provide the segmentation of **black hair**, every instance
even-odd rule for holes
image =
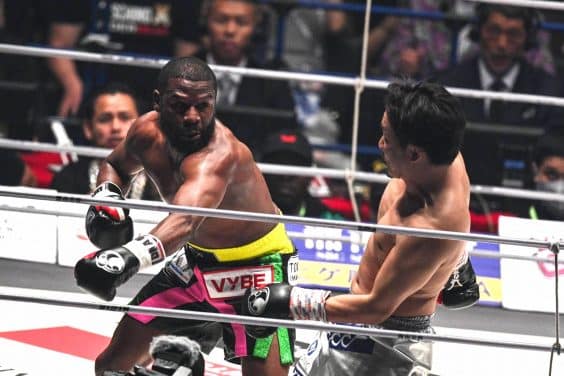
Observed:
[[[160,93],[163,94],[167,87],[170,79],[179,78],[185,79],[191,81],[205,81],[213,83],[214,92],[217,93],[217,82],[215,74],[205,62],[195,57],[189,56],[191,57],[181,57],[172,59],[159,71],[157,87]]]
[[[409,144],[420,147],[428,154],[430,161],[434,164],[451,164],[461,148],[466,121],[460,101],[449,93],[444,87],[436,83],[424,82],[417,83],[407,80],[403,81],[391,83],[388,87],[385,108],[388,120],[401,146],[405,148]]]
[[[206,25],[210,10],[215,1],[216,0],[204,0],[201,5],[200,26],[201,30],[205,31]],[[257,0],[236,0],[238,1],[250,4],[256,6],[256,12],[257,20],[261,18],[263,11],[263,7],[261,3]]]
[[[487,21],[491,14],[495,12],[501,14],[507,18],[514,19],[521,19],[523,22],[527,36],[524,48],[529,49],[536,46],[537,40],[537,33],[540,21],[540,15],[537,10],[523,7],[517,7],[498,4],[490,4],[480,3],[476,5],[477,25],[476,27],[472,29],[469,35],[471,40],[478,43],[480,39],[480,29]]]
[[[534,149],[533,153],[534,161],[539,167],[545,159],[552,156],[564,157],[564,128],[558,127],[554,127],[545,131],[539,138]]]
[[[136,94],[132,88],[126,84],[121,82],[111,82],[94,90],[83,104],[81,112],[82,116],[81,117],[86,120],[91,120],[94,114],[94,109],[95,103],[98,98],[103,95],[109,95],[116,94],[120,93],[128,95],[133,98],[136,108],[137,112],[140,113],[140,104]]]

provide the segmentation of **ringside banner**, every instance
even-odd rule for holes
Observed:
[[[0,197],[0,257],[37,262],[56,263],[57,249],[56,239],[57,233],[56,215],[38,213],[53,211],[57,203],[19,198]]]
[[[9,202],[0,201],[0,209],[3,215],[0,220],[0,257],[17,258],[30,261],[49,262],[71,267],[82,257],[97,249],[87,238],[84,225],[84,215],[88,206],[61,202],[57,203],[25,199],[3,198]],[[339,290],[348,290],[364,251],[364,246],[372,233],[317,226],[307,226],[299,224],[286,224],[286,228],[299,252],[298,284],[303,286],[327,288]],[[471,257],[481,289],[480,304],[493,305],[501,305],[501,285],[498,259]],[[135,235],[147,233],[167,214],[148,211],[132,210],[131,215],[134,221],[134,231]],[[24,213],[2,208],[2,204],[14,206],[49,209],[53,214]],[[492,252],[498,252],[499,248],[494,244],[468,242],[468,249]],[[140,272],[153,275],[160,270],[163,264],[158,264]],[[24,248],[25,252],[14,252]],[[29,236],[31,228],[33,236]]]
[[[564,278],[564,265],[560,264],[556,269],[553,262],[536,262],[507,259],[501,259],[501,275],[503,283],[503,292],[502,307],[510,309],[555,313],[555,277],[557,273],[560,278]],[[538,220],[510,217],[499,217],[499,236],[526,238],[556,241],[563,241],[564,235],[564,223],[556,221]],[[548,248],[541,248],[521,247],[513,245],[501,244],[500,249],[501,255],[509,255],[532,256],[554,259],[554,255]],[[559,300],[564,299],[564,292],[560,288]],[[560,313],[564,313],[564,307],[560,306]]]
[[[364,250],[364,246],[372,233],[330,228],[292,224],[287,224],[286,227],[299,253],[300,260],[299,275],[299,284],[304,286],[328,288],[348,291]],[[471,257],[480,287],[480,299],[479,304],[497,306],[501,305],[501,285],[498,259],[489,258]],[[467,247],[469,251],[499,252],[498,245],[480,242],[467,242]],[[330,240],[318,239],[321,238],[350,238],[353,242],[341,240]]]

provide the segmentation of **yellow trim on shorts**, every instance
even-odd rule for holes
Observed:
[[[192,247],[200,251],[211,253],[215,256],[218,261],[225,262],[237,261],[256,258],[268,255],[274,253],[289,254],[294,252],[294,246],[287,234],[283,223],[278,223],[271,231],[262,237],[246,245],[236,247],[221,249],[207,249],[191,243],[187,243]]]

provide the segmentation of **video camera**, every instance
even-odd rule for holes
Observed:
[[[205,363],[199,344],[185,337],[175,336],[157,336],[153,340],[149,349],[154,361],[150,369],[136,365],[132,372],[120,371],[105,371],[102,376],[204,376]]]

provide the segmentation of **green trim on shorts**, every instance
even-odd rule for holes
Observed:
[[[288,329],[280,327],[276,331],[278,338],[280,358],[281,365],[288,365],[293,363],[294,359]],[[274,272],[274,282],[283,282],[283,261],[281,256],[278,252],[277,253],[262,257],[258,261],[263,265],[267,264],[273,266]],[[270,347],[272,343],[274,334],[269,336],[270,337],[256,339],[252,354],[255,357],[262,359],[266,359],[269,353]]]

